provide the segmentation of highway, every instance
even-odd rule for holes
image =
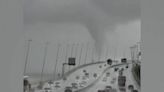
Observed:
[[[132,84],[133,86],[134,84],[134,89],[136,89],[140,92],[140,88],[137,85],[134,80],[131,72],[132,64],[133,63],[126,63],[122,64],[122,63],[119,64],[113,63],[113,65],[107,65],[107,63],[100,63],[96,64],[90,65],[83,67],[82,67],[73,72],[67,76],[67,80],[62,80],[54,81],[54,85],[50,85],[47,83],[45,83],[44,88],[50,87],[51,89],[52,87],[52,91],[49,92],[64,92],[64,89],[67,87],[71,87],[72,85],[70,84],[75,83],[77,84],[77,88],[73,88],[73,92],[98,92],[96,91],[105,89],[106,86],[111,86],[112,88],[117,90],[117,92],[123,92],[121,91],[120,91],[118,86],[117,79],[117,78],[119,74],[117,70],[115,73],[114,68],[118,67],[120,71],[120,69],[124,68],[123,75],[127,77],[127,80],[125,88],[126,88],[126,92],[131,92],[128,89],[128,85]],[[89,75],[90,76],[86,77],[85,78],[84,69]],[[38,90],[34,91],[37,92],[42,92],[44,91]],[[106,73],[110,73],[110,74],[107,78]],[[92,76],[95,74],[97,74],[97,77]],[[80,78],[78,79],[77,80],[77,75]],[[127,65],[130,67],[126,68],[126,66]],[[58,87],[56,87],[56,85],[60,86]],[[115,81],[112,80],[114,79]],[[58,84],[56,84],[57,82]]]

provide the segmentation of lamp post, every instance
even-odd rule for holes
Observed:
[[[44,51],[43,64],[41,74],[41,81],[43,81],[43,74],[45,66],[46,59],[47,55],[47,51],[48,43],[47,41],[46,44]]]
[[[82,43],[81,47],[79,60],[79,66],[80,64],[81,59],[82,55],[83,45]]]
[[[29,55],[30,47],[30,42],[33,40],[31,39],[28,40],[28,44],[27,51],[25,61],[24,72],[24,76],[25,76],[27,64]]]
[[[65,66],[67,63],[68,56],[66,55],[68,54],[69,44],[67,44],[66,47],[65,59],[65,63],[62,64],[62,76],[64,79],[65,67]]]
[[[89,43],[88,41],[86,49],[86,54],[84,62],[84,64],[86,64],[88,51]]]
[[[58,57],[60,45],[60,42],[57,46],[57,53],[55,62],[54,73],[54,81],[56,78],[56,73],[58,61]]]
[[[40,82],[38,86],[39,89],[42,89],[43,85],[43,74],[46,60],[47,52],[48,43],[47,41],[45,46],[44,53],[43,62],[41,74],[41,78]]]

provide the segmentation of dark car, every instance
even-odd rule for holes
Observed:
[[[94,73],[93,76],[95,79],[97,77],[97,73]]]
[[[112,61],[113,63],[112,59],[108,59],[107,62],[107,64],[112,65]]]
[[[129,85],[128,88],[130,90],[134,90],[134,86],[133,85]]]
[[[118,85],[121,87],[125,87],[126,80],[126,76],[118,76]]]
[[[112,88],[112,86],[106,86],[105,89],[107,90],[111,90]]]
[[[66,87],[64,92],[73,92],[72,89],[72,87]]]
[[[119,68],[114,68],[114,71],[117,72]]]
[[[123,74],[124,73],[120,70],[119,72],[119,76],[122,76]]]
[[[104,90],[99,90],[96,92],[107,92]]]
[[[126,92],[126,88],[125,87],[121,87],[118,89],[122,92]]]
[[[131,92],[138,92],[138,90],[134,90]]]
[[[127,68],[129,68],[128,64],[126,67]]]
[[[89,77],[89,73],[85,73],[85,75],[88,79]]]
[[[72,88],[77,89],[78,88],[78,84],[76,83],[72,83]]]
[[[106,86],[106,88],[110,88],[111,90],[112,86]]]
[[[116,92],[118,91],[110,86],[107,86],[109,87],[105,89],[105,92]]]
[[[50,88],[44,88],[45,92],[49,92],[53,89]]]
[[[84,70],[82,71],[85,73],[88,71]]]
[[[124,71],[124,68],[121,68],[121,71]]]
[[[123,63],[127,63],[127,59],[126,58],[122,58],[121,61]]]

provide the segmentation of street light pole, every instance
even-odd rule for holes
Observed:
[[[43,64],[41,74],[41,83],[43,80],[43,74],[45,66],[46,59],[47,55],[47,52],[48,42],[47,42],[45,47],[43,60]]]
[[[57,52],[55,64],[54,71],[54,81],[56,78],[56,69],[58,62],[58,55],[60,46],[60,42],[57,47]]]
[[[92,63],[94,63],[94,46],[92,49]]]
[[[80,64],[80,63],[82,55],[83,44],[82,43],[81,47],[79,60],[79,66]]]
[[[69,44],[67,44],[66,48],[66,52],[65,55],[66,53],[65,58],[65,63],[63,63],[62,68],[62,76],[64,79],[65,68],[66,63],[67,64],[68,57],[67,59],[68,49]]]
[[[77,43],[75,51],[75,56],[77,62],[78,50],[79,44]]]
[[[108,59],[108,55],[109,49],[107,46],[106,57],[105,56],[106,60]]]
[[[48,43],[47,41],[44,51],[43,64],[41,74],[41,78],[40,82],[38,86],[39,89],[42,89],[43,85],[43,73],[45,65],[47,53],[47,49]]]
[[[33,40],[29,39],[28,41],[28,45],[27,50],[25,61],[24,72],[24,76],[26,72],[26,70],[28,60],[30,47],[30,42]]]
[[[84,62],[84,64],[86,64],[88,51],[89,43],[87,43],[86,54]]]

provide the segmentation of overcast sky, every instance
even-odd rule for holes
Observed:
[[[24,11],[24,25],[25,23],[24,29],[26,34],[26,38],[32,38],[33,40],[29,60],[28,68],[30,67],[32,68],[27,70],[30,72],[39,72],[41,68],[41,65],[43,61],[44,44],[47,40],[50,42],[48,50],[48,55],[47,59],[46,70],[50,73],[53,71],[56,54],[56,45],[58,41],[63,44],[61,49],[61,53],[64,53],[67,43],[80,43],[78,44],[90,42],[93,45],[90,48],[95,46],[97,51],[97,52],[104,51],[103,47],[108,47],[110,52],[107,55],[113,58],[115,54],[115,48],[117,48],[117,58],[123,57],[123,53],[127,53],[124,55],[129,58],[130,54],[129,47],[137,42],[141,40],[141,36],[140,5],[140,0],[25,0]],[[63,61],[64,61],[64,57],[60,55],[59,66],[60,68]],[[80,53],[80,46],[77,51]],[[106,51],[101,54],[105,55]],[[90,61],[89,56],[88,57],[88,61]],[[85,55],[85,49],[83,53]],[[64,48],[63,50],[62,52],[62,48]],[[90,51],[89,53],[91,53],[91,49]]]

